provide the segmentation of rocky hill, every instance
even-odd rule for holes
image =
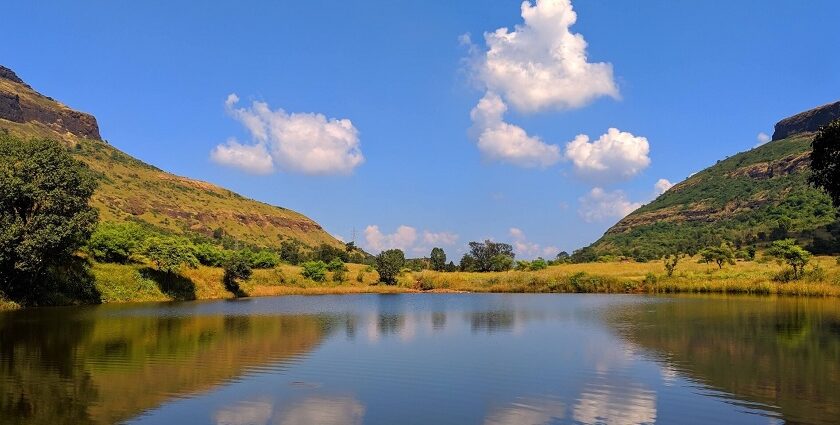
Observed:
[[[840,117],[840,101],[810,110],[782,120],[776,124],[773,141],[725,159],[679,183],[650,203],[640,208],[621,220],[592,245],[579,251],[577,256],[590,259],[606,255],[622,255],[641,258],[654,258],[673,251],[690,252],[726,240],[741,246],[748,245],[762,246],[776,239],[794,236],[816,253],[839,252],[840,223],[828,195],[807,185],[810,145],[814,133],[820,126]]]
[[[171,174],[127,155],[101,139],[95,116],[73,110],[53,99],[37,92],[8,68],[0,66],[0,130],[22,139],[49,138],[61,141],[69,147],[76,157],[89,165],[99,176],[100,185],[91,202],[100,212],[103,221],[136,221],[170,233],[200,235],[211,237],[222,233],[231,239],[255,246],[276,246],[284,239],[295,239],[311,247],[324,243],[336,246],[344,246],[312,220],[296,212],[245,198],[235,193],[212,184]]]

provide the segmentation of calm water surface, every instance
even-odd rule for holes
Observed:
[[[715,298],[572,295],[410,294],[265,298],[230,301],[41,309],[0,314],[0,423],[51,424],[527,424],[603,423],[608,424],[681,423],[709,424],[840,423],[840,302],[829,299]]]

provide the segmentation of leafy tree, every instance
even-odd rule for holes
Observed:
[[[315,261],[308,261],[301,264],[302,268],[301,275],[305,278],[311,279],[316,282],[322,282],[325,280],[327,271],[327,264],[320,260]]]
[[[811,163],[811,174],[808,181],[814,186],[822,189],[829,194],[835,207],[840,208],[840,118],[824,126],[818,131],[816,136],[812,142]]]
[[[669,277],[673,276],[679,262],[684,256],[683,254],[670,254],[663,257],[663,261],[667,276]]]
[[[530,270],[531,264],[529,261],[525,260],[517,260],[515,266],[515,270],[520,271],[526,271]]]
[[[430,257],[430,261],[431,269],[437,271],[443,271],[446,265],[446,255],[443,249],[438,247],[436,247],[431,250]]]
[[[228,253],[219,246],[207,243],[195,244],[194,251],[194,255],[200,264],[213,267],[223,266],[226,262],[228,255]]]
[[[182,266],[187,266],[193,268],[200,264],[194,254],[194,246],[187,240],[183,238],[158,236],[147,239],[144,254],[148,259],[154,263],[158,270],[167,273],[176,273],[180,271]]]
[[[784,239],[786,240],[774,241],[770,248],[766,251],[766,255],[770,256],[777,259],[777,261],[787,263],[793,270],[795,280],[802,276],[805,267],[809,262],[812,254],[799,246],[794,239]]]
[[[135,223],[125,222],[127,223],[100,223],[92,234],[88,244],[88,249],[93,257],[97,260],[104,262],[125,264],[134,255],[139,254],[146,235],[141,227]]]
[[[571,262],[571,256],[565,251],[561,251],[561,252],[557,254],[555,260],[557,264],[563,264]]]
[[[375,267],[379,275],[380,281],[389,285],[396,284],[397,278],[398,275],[405,263],[405,257],[403,251],[398,249],[391,249],[381,252],[376,258]]]
[[[247,254],[242,251],[237,251],[228,256],[224,263],[224,273],[223,282],[226,289],[238,296],[243,295],[239,282],[250,278],[252,274],[251,261]]]
[[[262,250],[251,254],[250,258],[251,262],[251,266],[256,269],[268,269],[276,267],[279,263],[280,259],[279,255],[273,252],[266,250]]]
[[[548,264],[545,259],[541,258],[543,257],[538,257],[538,258],[531,262],[531,270],[542,270],[547,268]]]
[[[707,247],[700,251],[701,261],[705,263],[716,263],[721,270],[724,264],[735,264],[734,258],[735,254],[734,249],[728,244],[724,242],[720,246],[714,247]]]
[[[462,260],[462,270],[483,272],[508,270],[513,267],[513,263],[515,256],[512,246],[508,244],[495,242],[488,240],[482,242],[469,242],[470,251]],[[468,269],[463,268],[466,265]],[[501,257],[507,257],[506,259]]]
[[[303,254],[301,248],[301,243],[296,240],[288,241],[290,240],[283,240],[280,245],[280,256],[281,260],[289,264],[298,265],[303,259]]]
[[[97,222],[97,211],[88,205],[96,186],[95,180],[85,165],[74,159],[64,147],[56,142],[47,140],[24,141],[8,136],[0,136],[0,288],[8,297],[25,302],[37,296],[49,267],[70,263],[73,253],[87,242]]]
[[[349,261],[349,253],[344,249],[338,248],[322,242],[313,252],[312,255],[312,260],[319,260],[327,264],[335,258],[337,258],[344,262]]]
[[[335,282],[340,283],[345,281],[346,279],[346,272],[344,268],[340,268],[335,270],[332,272],[332,278],[333,282]]]
[[[331,271],[332,272],[343,271],[347,271],[347,267],[346,267],[344,262],[337,258],[335,258],[327,264],[327,270]]]
[[[455,265],[453,261],[450,261],[445,267],[444,271],[447,272],[454,272],[458,270],[458,266]]]

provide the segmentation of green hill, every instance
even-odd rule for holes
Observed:
[[[607,231],[598,241],[576,253],[578,259],[589,260],[606,255],[620,255],[642,259],[651,259],[674,251],[693,252],[703,247],[717,244],[725,240],[740,246],[751,245],[761,246],[778,239],[794,237],[817,253],[839,252],[840,223],[828,196],[807,184],[810,148],[814,131],[831,120],[840,117],[840,101],[795,115],[777,123],[772,142],[725,159],[676,185],[653,201],[630,214]]]
[[[284,239],[295,239],[308,246],[315,246],[325,243],[336,247],[344,245],[321,228],[316,222],[297,212],[252,200],[212,184],[171,174],[127,155],[101,139],[96,119],[91,115],[73,110],[51,98],[38,93],[7,68],[0,66],[0,130],[22,139],[49,138],[61,141],[69,147],[77,158],[88,164],[99,176],[99,187],[91,202],[99,210],[102,221],[134,221],[168,233],[210,237],[224,235],[228,239],[259,247],[276,246]]]

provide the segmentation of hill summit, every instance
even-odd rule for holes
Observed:
[[[248,199],[228,190],[209,183],[171,174],[127,155],[101,139],[96,118],[92,115],[74,110],[55,100],[37,92],[10,69],[0,65],[0,131],[22,139],[47,138],[61,141],[70,148],[76,158],[86,163],[98,175],[99,187],[90,202],[99,210],[102,221],[133,221],[165,232],[199,237],[222,238],[234,242],[257,247],[277,246],[282,240],[295,240],[312,247],[323,244],[339,247],[344,246],[314,221],[297,212]]]
[[[840,223],[828,195],[807,184],[810,161],[811,142],[818,127],[840,117],[840,101],[818,107],[781,120],[775,126],[773,141],[727,158],[677,184],[654,200],[628,215],[612,227],[595,243],[577,252],[578,258],[591,260],[606,255],[620,255],[642,259],[652,259],[673,252],[694,252],[706,246],[715,245],[725,240],[740,246],[765,245],[775,240],[793,236],[815,253],[839,253]]]

